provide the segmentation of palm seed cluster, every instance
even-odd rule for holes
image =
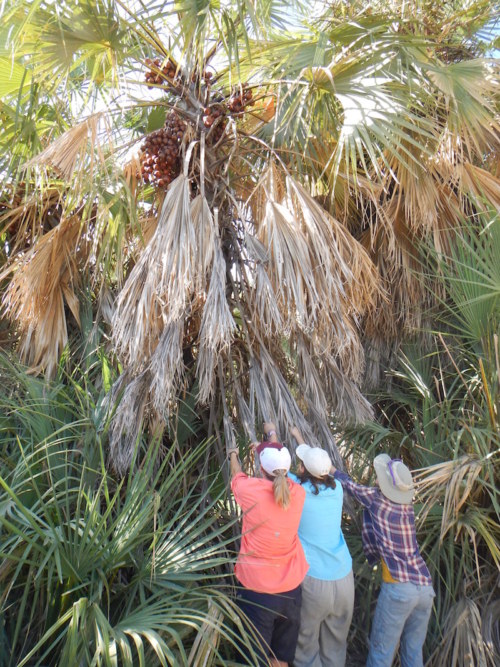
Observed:
[[[175,111],[171,110],[167,117],[164,127],[149,134],[145,139],[141,149],[141,170],[144,181],[155,185],[160,188],[166,187],[179,175],[181,162],[180,155],[180,148],[186,128],[186,124]]]
[[[159,188],[166,188],[180,174],[182,159],[182,146],[188,125],[192,128],[191,137],[202,131],[206,132],[206,146],[215,146],[222,138],[226,129],[228,116],[241,117],[247,107],[254,104],[252,91],[246,84],[234,88],[229,95],[225,95],[218,90],[212,90],[213,73],[204,69],[201,77],[205,84],[196,88],[203,97],[201,123],[198,122],[200,114],[199,109],[195,120],[188,119],[187,115],[180,115],[176,109],[170,110],[163,127],[147,135],[141,147],[140,161],[141,165],[141,175],[145,183],[149,183]],[[149,68],[145,75],[145,80],[149,88],[157,86],[169,91],[179,98],[183,98],[183,89],[186,84],[186,79],[178,66],[170,59],[166,61],[146,59],[146,64]],[[198,83],[198,76],[194,73],[190,80],[195,87]]]

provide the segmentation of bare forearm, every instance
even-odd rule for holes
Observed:
[[[238,473],[242,472],[241,465],[238,456],[238,450],[232,450],[228,453],[230,464],[230,471],[231,479]]]
[[[293,427],[290,431],[290,433],[296,440],[299,445],[305,443],[305,440],[297,427]]]

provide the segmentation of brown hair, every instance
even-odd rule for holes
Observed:
[[[319,490],[318,485],[323,485],[327,488],[336,489],[336,484],[335,480],[330,474],[320,478],[313,476],[303,465],[303,472],[297,472],[296,475],[301,485],[308,481],[312,484],[313,488],[313,492],[315,495],[319,495]]]
[[[290,504],[290,490],[288,484],[288,480],[285,470],[276,470],[273,482],[273,491],[275,502],[281,507],[286,510]]]

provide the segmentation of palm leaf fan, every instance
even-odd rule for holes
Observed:
[[[195,264],[198,269],[195,279],[194,289],[196,293],[206,291],[206,281],[214,256],[216,241],[216,230],[212,215],[207,201],[205,197],[200,194],[193,199],[191,206],[191,216],[197,242],[197,247],[195,260]]]
[[[97,145],[98,153],[102,162],[104,157],[100,154],[96,139],[98,127],[102,114],[94,115],[65,132],[48,146],[39,154],[24,165],[25,168],[40,165],[52,167],[66,181],[70,181],[75,172],[83,172],[83,153],[87,154],[87,146],[90,137],[90,161],[91,171],[95,156],[95,149]]]
[[[133,365],[140,366],[150,357],[159,341],[164,326],[169,322],[176,322],[183,313],[187,298],[194,285],[197,268],[194,263],[196,258],[197,248],[194,225],[191,218],[189,196],[189,181],[183,174],[171,183],[159,214],[157,228],[127,279],[119,295],[113,323],[113,337],[116,348]]]
[[[470,163],[463,163],[455,166],[455,173],[458,180],[460,192],[465,193],[473,197],[476,205],[481,206],[481,202],[489,202],[496,210],[500,212],[500,179],[481,168]]]
[[[281,305],[283,317],[292,326],[296,324],[305,329],[313,327],[318,310],[321,306],[314,279],[314,273],[310,259],[307,241],[289,210],[284,205],[268,199],[264,218],[258,225],[257,238],[266,246],[269,258],[268,269],[268,274],[277,298]]]
[[[118,474],[123,475],[129,470],[140,437],[148,403],[151,380],[149,369],[147,369],[129,382],[129,373],[123,373],[113,387],[108,396],[108,404],[110,408],[116,405],[116,410],[111,421],[109,433],[109,457],[111,466],[116,470]]]
[[[233,332],[236,325],[226,298],[226,264],[218,238],[214,253],[214,258],[210,285],[204,307],[199,336],[199,347],[196,373],[198,378],[199,386],[199,400],[202,404],[207,402],[212,396],[215,388],[214,373],[220,351],[230,346]]]
[[[79,284],[80,258],[83,262],[88,248],[81,238],[80,231],[80,218],[76,215],[63,220],[53,229],[38,240],[37,244],[20,259],[2,272],[0,280],[15,272],[7,288],[3,298],[2,305],[7,315],[17,323],[21,336],[19,351],[21,359],[27,363],[35,374],[45,371],[47,377],[54,377],[60,356],[67,343],[68,335],[65,308],[66,303],[79,326],[79,303],[75,290]]]
[[[239,284],[245,295],[244,302],[248,303],[253,316],[257,318],[261,325],[261,332],[264,337],[270,337],[274,334],[285,333],[283,320],[277,296],[272,283],[266,270],[267,254],[265,247],[257,238],[249,233],[245,233],[245,247],[249,258],[253,263],[252,271],[245,265],[240,264],[235,268],[238,272]]]
[[[161,415],[168,416],[170,409],[170,404],[176,393],[181,387],[184,375],[184,368],[182,348],[184,329],[184,321],[182,317],[177,320],[168,322],[164,328],[157,346],[151,357],[149,368],[151,379],[151,393],[156,411]]]

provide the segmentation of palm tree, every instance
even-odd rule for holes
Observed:
[[[105,0],[99,2],[16,4],[1,19],[8,38],[3,53],[2,143],[11,147],[3,157],[4,313],[16,324],[18,352],[34,371],[53,376],[72,329],[79,324],[79,292],[87,285],[95,296],[96,320],[109,327],[111,344],[122,372],[110,395],[110,406],[120,397],[110,435],[111,458],[117,471],[127,471],[141,426],[156,432],[177,419],[179,395],[193,395],[208,432],[233,445],[236,424],[251,437],[257,420],[274,416],[284,429],[293,422],[332,447],[329,418],[363,421],[372,413],[360,389],[363,379],[377,376],[380,359],[419,324],[430,293],[410,273],[419,239],[432,237],[438,249],[446,245],[446,230],[484,199],[498,207],[500,184],[486,164],[498,147],[494,63],[480,57],[481,42],[474,36],[493,15],[486,2],[465,15],[447,6],[419,27],[420,3],[330,4],[312,26],[287,27],[288,3],[185,1],[147,5]],[[367,373],[363,344],[369,352]]]

